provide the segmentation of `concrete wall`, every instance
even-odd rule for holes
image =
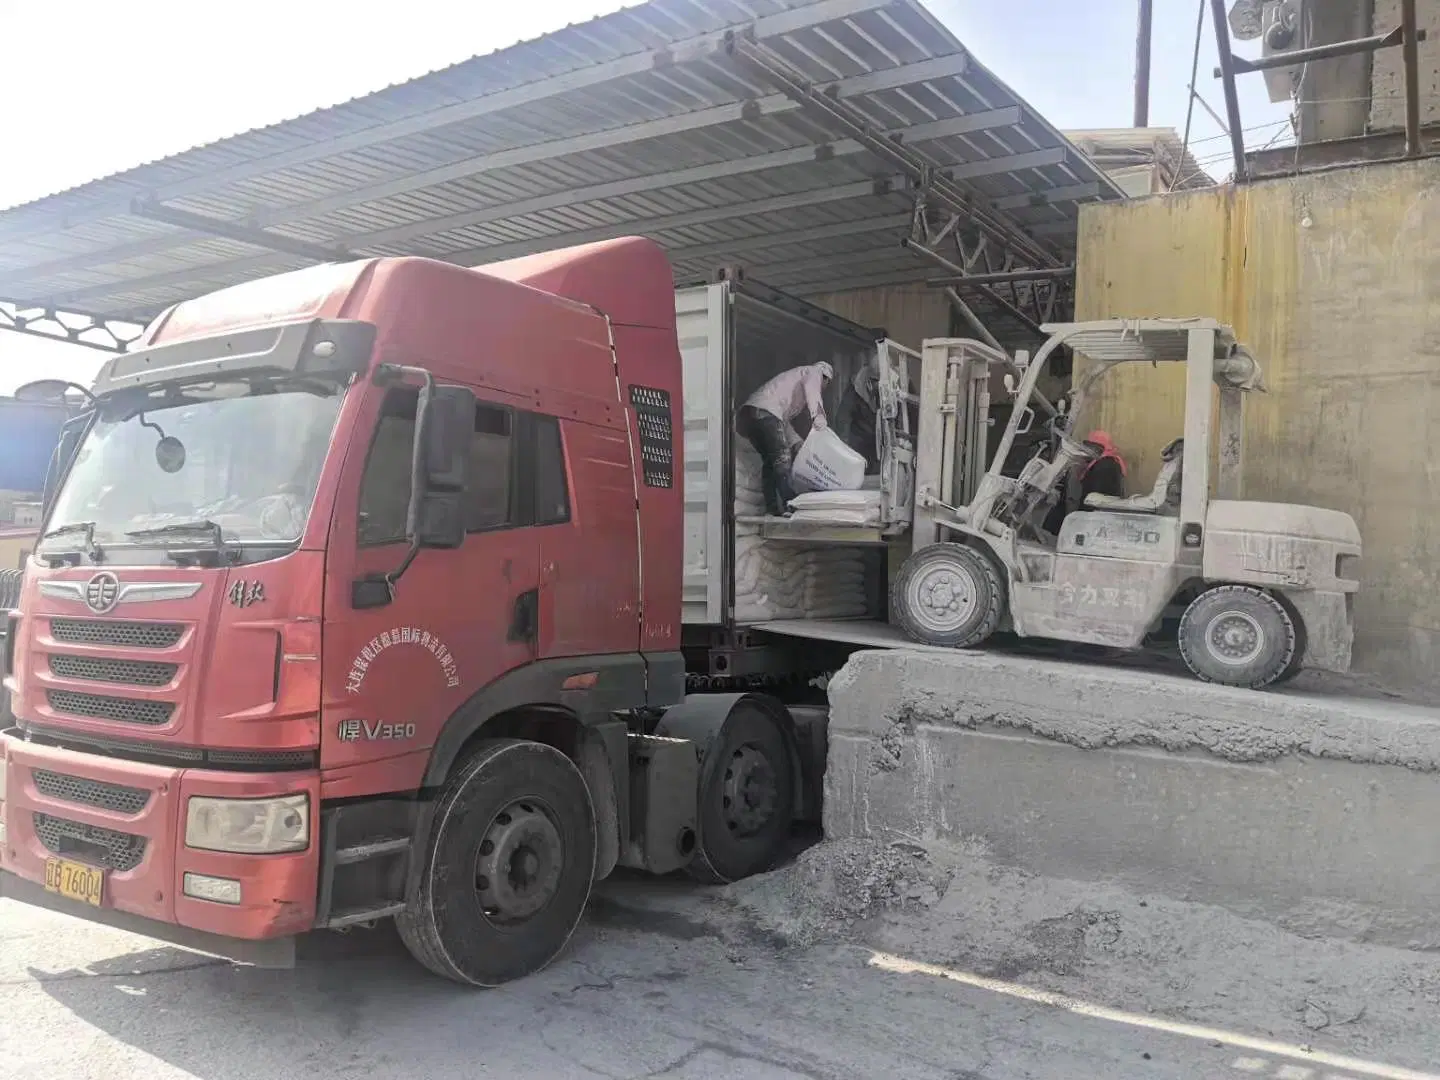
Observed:
[[[1308,143],[1364,135],[1370,114],[1370,91],[1372,76],[1372,53],[1360,53],[1306,65],[1295,94],[1299,141]],[[1352,40],[1370,35],[1372,19],[1371,0],[1308,0],[1310,25],[1307,44],[1315,45]],[[1394,49],[1394,61],[1399,63],[1399,49]],[[1388,0],[1391,5],[1398,9],[1398,0]],[[1420,0],[1422,6],[1437,0]],[[1259,76],[1240,76],[1248,80]],[[1385,6],[1386,0],[1379,0],[1380,6]]]
[[[1224,906],[1245,915],[1273,920],[1299,932],[1425,948],[1440,947],[1440,838],[1433,825],[1440,811],[1440,714],[1364,701],[1238,690],[1148,673],[972,652],[889,651],[856,654],[830,684],[829,749],[824,798],[826,838],[864,837],[942,845],[980,837],[999,861],[1052,877],[1121,883],[1135,890]]]
[[[1356,667],[1402,683],[1440,685],[1440,470],[1433,465],[1440,440],[1440,247],[1440,159],[1414,163],[1370,166],[1082,209],[1077,277],[1077,318],[1208,315],[1232,324],[1265,368],[1270,393],[1252,396],[1247,406],[1246,496],[1327,506],[1354,514],[1365,540],[1355,654]],[[1113,433],[1132,465],[1131,490],[1149,489],[1161,446],[1182,432],[1182,372],[1136,368],[1115,372],[1100,386],[1092,418]]]
[[[1404,122],[1404,82],[1402,48],[1396,47],[1377,51],[1373,57],[1369,124],[1372,131],[1403,128]],[[1417,0],[1417,19],[1419,27],[1427,32],[1427,39],[1418,46],[1421,118],[1422,125],[1440,121],[1440,0]],[[1388,32],[1400,24],[1401,0],[1373,0],[1373,32]]]

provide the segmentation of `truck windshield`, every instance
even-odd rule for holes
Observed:
[[[135,545],[162,547],[205,540],[276,546],[297,542],[303,532],[344,392],[342,384],[328,381],[258,378],[152,390],[104,400],[96,421],[80,447],[48,521],[40,552],[76,546],[82,533],[92,546]]]

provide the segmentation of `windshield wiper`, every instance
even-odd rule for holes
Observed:
[[[91,521],[77,522],[58,527],[43,533],[41,540],[82,532],[89,538],[93,537],[93,531],[95,527],[95,522]]]
[[[76,554],[86,554],[94,561],[98,562],[102,556],[102,550],[94,539],[95,521],[85,521],[67,524],[45,532],[40,538],[41,546],[50,540],[67,535],[82,534],[84,539],[82,544],[78,546]],[[41,557],[60,556],[61,552],[40,551]]]
[[[182,522],[146,529],[128,531],[124,534],[129,538],[138,540],[151,539],[161,539],[171,536],[193,535],[199,533],[208,534],[217,549],[223,549],[225,545],[222,528],[217,522],[206,519]]]

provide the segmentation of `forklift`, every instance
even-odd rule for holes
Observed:
[[[1047,339],[1032,359],[961,340],[927,341],[925,369],[975,381],[999,363],[1014,406],[983,475],[976,457],[986,445],[984,423],[965,424],[954,404],[975,396],[938,394],[950,407],[917,449],[915,519],[910,553],[891,582],[892,616],[911,639],[930,646],[963,648],[978,645],[998,632],[1125,650],[1174,643],[1190,672],[1203,681],[1256,689],[1288,681],[1307,668],[1346,673],[1350,665],[1361,536],[1350,514],[1313,506],[1243,500],[1244,397],[1264,389],[1261,368],[1228,327],[1208,318],[1119,320],[1045,325]],[[1070,430],[1095,386],[1121,365],[1186,365],[1184,435],[1166,446],[1153,490],[1125,498],[1090,494],[1053,536],[1042,526],[1075,470],[1098,455]],[[1047,361],[1064,347],[1089,361],[1068,403],[1052,404],[1036,388]],[[1017,440],[1034,429],[1038,409],[1048,437],[1013,476],[1004,469]],[[1212,459],[1216,461],[1215,494],[1211,492]]]

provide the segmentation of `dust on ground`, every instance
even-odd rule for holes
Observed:
[[[1045,878],[1002,865],[978,841],[942,849],[857,839],[818,844],[782,870],[730,886],[721,893],[721,905],[751,934],[761,930],[795,946],[848,941],[904,958],[1056,992],[1109,1007],[1347,1054],[1440,1065],[1440,955],[1303,936],[1216,907],[1127,891],[1115,886]]]

